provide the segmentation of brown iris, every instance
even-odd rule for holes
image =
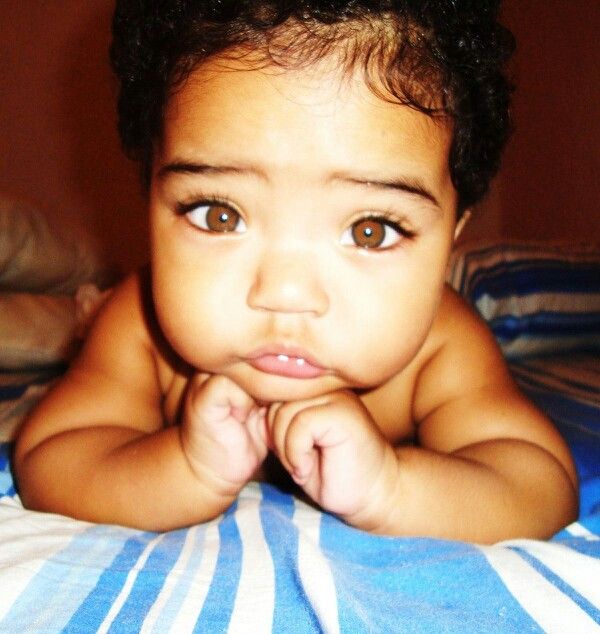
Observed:
[[[370,218],[366,218],[355,223],[352,227],[352,237],[356,245],[363,248],[376,248],[382,245],[385,238],[386,232],[385,224],[377,219]]]
[[[235,230],[240,220],[239,214],[234,210],[228,207],[221,205],[211,205],[206,215],[206,225],[211,231],[220,232],[230,232]]]

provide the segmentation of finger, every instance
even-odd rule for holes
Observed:
[[[207,378],[203,375],[196,375],[192,380],[190,391],[190,405],[195,415],[215,421],[222,420],[231,416],[240,422],[244,422],[255,404],[254,400],[234,382],[228,378],[221,375],[212,375]]]
[[[287,470],[290,470],[290,465],[286,463],[286,459],[284,447],[288,428],[294,415],[308,406],[306,401],[296,401],[294,402],[274,403],[269,407],[268,414],[269,443],[270,449],[272,449],[280,459]]]
[[[285,460],[289,465],[289,472],[298,484],[304,484],[309,480],[316,465],[318,457],[318,439],[326,433],[327,421],[318,414],[317,408],[299,411],[292,417],[288,426],[283,449]]]
[[[268,438],[266,418],[266,407],[254,408],[247,417],[246,427],[252,443],[258,457],[262,462],[268,453]]]

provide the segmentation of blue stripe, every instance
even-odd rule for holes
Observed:
[[[516,552],[530,565],[539,573],[556,587],[572,601],[577,605],[597,623],[600,623],[600,610],[579,593],[563,579],[557,575],[534,556],[521,547],[510,547],[510,549]]]
[[[484,295],[499,298],[515,295],[520,296],[538,293],[564,293],[571,294],[575,293],[594,294],[600,293],[600,263],[590,264],[573,264],[564,261],[538,260],[530,263],[521,261],[511,262],[504,262],[489,268],[483,267],[473,272],[467,286],[466,292],[472,301],[476,301]]]
[[[600,537],[600,475],[595,479],[596,493],[597,493],[596,500],[598,500],[596,513],[587,517],[583,518],[579,520],[582,525],[593,534]],[[595,558],[600,560],[600,552],[598,552],[598,542],[591,541],[593,542],[584,542],[589,545],[590,550],[586,553]]]
[[[16,493],[13,477],[10,468],[10,462],[14,443],[0,443],[0,497],[5,496],[14,496]]]
[[[540,628],[523,609],[492,568],[480,550],[466,543],[416,538],[387,538],[369,534],[351,528],[325,513],[322,518],[321,547],[330,559],[337,592],[341,632],[434,632],[441,631],[459,634],[466,632],[542,632]]]
[[[320,632],[319,623],[309,600],[304,592],[298,569],[298,549],[299,539],[298,530],[292,521],[295,507],[293,497],[268,484],[261,484],[262,499],[260,507],[260,516],[264,534],[272,556],[275,574],[275,606],[273,618],[272,631],[276,633],[299,632]]]
[[[461,294],[468,296],[466,289],[471,285],[471,280],[481,272],[493,273],[513,266],[530,267],[540,262],[540,252],[539,247],[529,247],[522,245],[516,247],[512,245],[493,245],[493,246],[477,250],[468,251],[462,257],[464,263],[460,287]],[[564,260],[564,256],[557,255],[545,259],[551,261],[555,259]],[[484,266],[485,262],[494,257],[496,264]],[[525,258],[526,253],[533,257]],[[515,253],[520,253],[517,260]],[[460,266],[460,260],[456,263]]]
[[[0,401],[4,401],[15,400],[21,397],[25,393],[28,388],[30,384],[29,383],[22,385],[8,385],[0,386]]]
[[[64,628],[81,603],[95,586],[106,564],[116,556],[121,547],[119,530],[104,526],[94,526],[82,533],[78,534],[57,553],[49,557],[15,603],[2,623],[2,631],[21,631],[23,623],[29,621],[35,614],[35,622],[40,631],[59,631]],[[60,609],[57,609],[56,597],[60,595]]]
[[[504,315],[496,317],[487,323],[499,341],[512,341],[520,336],[537,337],[563,337],[567,336],[578,337],[587,340],[587,345],[594,344],[588,339],[593,335],[600,335],[600,312],[578,313],[559,313],[547,311],[541,311],[521,316]]]
[[[156,535],[152,533],[136,533],[124,542],[120,551],[111,563],[109,568],[103,571],[95,586],[80,606],[62,632],[77,634],[96,631],[103,622],[111,607],[119,595],[127,579],[128,575],[149,543]],[[132,531],[128,531],[124,535],[130,535]]]
[[[494,263],[489,265],[490,255],[483,256],[478,252],[466,254],[464,258],[465,263],[461,288],[463,294],[470,295],[469,289],[473,288],[489,279],[501,276],[507,273],[529,269],[541,266],[547,268],[560,262],[560,266],[564,268],[564,260],[549,258],[541,258],[534,253],[530,258],[523,257],[515,258],[512,250],[507,253],[500,249],[494,256]]]
[[[115,634],[126,634],[139,631],[147,614],[150,610],[180,554],[185,535],[185,529],[166,533],[161,541],[154,548],[143,567],[138,573],[130,593],[108,631]]]
[[[193,528],[195,536],[189,560],[185,570],[179,578],[168,600],[164,606],[153,628],[154,632],[160,633],[168,631],[179,612],[185,600],[193,588],[192,583],[196,573],[201,564],[204,552],[204,543],[206,532],[206,526],[202,525]]]
[[[194,631],[199,633],[206,632],[217,633],[226,631],[230,621],[241,574],[242,553],[242,543],[235,517],[236,501],[225,514],[219,524],[220,548],[213,579],[197,622]]]
[[[10,457],[13,447],[13,443],[4,442],[0,442],[0,471],[9,472],[9,463]]]

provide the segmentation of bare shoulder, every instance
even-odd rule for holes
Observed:
[[[451,287],[445,286],[439,309],[428,338],[420,354],[420,364],[413,405],[415,420],[423,420],[428,413],[436,409],[445,402],[464,393],[492,384],[512,384],[510,376],[501,352],[491,332],[485,323],[466,302]]]
[[[563,466],[574,482],[576,478],[570,454],[564,442],[552,424],[520,391],[512,378],[502,354],[489,328],[467,303],[447,286],[429,339],[426,344],[427,349],[414,386],[413,415],[418,427],[417,434],[421,445],[448,454],[468,446],[495,440],[520,440],[539,446],[555,457]]]
[[[143,271],[129,276],[118,286],[98,313],[82,351],[69,370],[28,418],[21,433],[19,444],[25,450],[60,432],[86,427],[115,425],[152,432],[162,425],[160,384],[157,370],[161,356],[147,308],[146,286]]]

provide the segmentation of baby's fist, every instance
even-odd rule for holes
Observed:
[[[268,414],[269,442],[285,467],[296,481],[312,499],[325,509],[346,518],[362,513],[382,487],[382,480],[393,476],[396,463],[394,451],[375,424],[370,414],[358,397],[350,391],[339,391],[310,400],[275,404],[270,407]]]
[[[196,375],[189,382],[181,430],[182,446],[191,466],[200,477],[214,481],[214,486],[234,494],[248,481],[267,455],[267,448],[265,440],[265,409],[257,406],[253,399],[231,380],[223,376]]]

